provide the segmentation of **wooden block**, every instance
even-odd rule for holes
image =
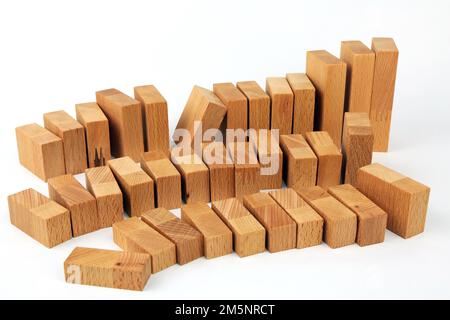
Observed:
[[[206,203],[196,202],[198,203],[188,204],[181,207],[181,219],[193,226],[204,236],[204,254],[207,259],[218,257],[232,253],[233,247],[233,240],[231,231]]]
[[[246,194],[243,199],[245,207],[249,210],[264,227],[267,231],[267,248],[270,253],[291,249],[296,247],[296,224],[290,217],[286,211],[282,208],[270,197],[268,193],[263,193]]]
[[[190,225],[178,218],[165,208],[159,208],[148,211],[141,216],[142,220],[173,242],[176,246],[177,262],[181,265],[185,264],[198,258],[203,256],[203,235]]]
[[[387,213],[379,207],[350,184],[344,184],[342,185],[329,187],[328,192],[350,209],[356,214],[358,221],[358,226],[356,238],[356,242],[361,246],[369,245],[384,242],[385,231],[387,222]]]
[[[61,139],[46,129],[43,128],[37,124],[30,124],[15,128],[19,159],[21,164],[41,179],[45,181],[50,178],[64,174],[65,174],[65,168],[63,144]]]
[[[247,130],[248,122],[248,114],[247,99],[245,95],[231,83],[217,83],[213,85],[213,91],[219,98],[227,108],[226,121],[226,129],[240,129]]]
[[[111,169],[107,166],[103,166],[92,168],[86,170],[86,184],[87,188],[96,199],[99,218],[99,228],[111,227],[113,223],[123,220],[123,213],[124,209],[123,204],[123,197],[119,186],[115,179]]]
[[[305,248],[321,244],[323,236],[323,226],[324,222],[322,217],[305,201],[291,188],[285,188],[269,192],[269,194],[289,215],[294,220],[297,225],[296,248]]]
[[[139,86],[134,88],[134,95],[136,100],[140,101],[142,110],[144,131],[144,139],[145,151],[149,151],[160,150],[166,153],[169,149],[169,138],[168,115],[168,109],[166,100],[153,85],[147,85],[145,86]]]
[[[258,192],[260,189],[260,166],[258,162],[256,153],[251,143],[247,142],[228,142],[227,147],[235,168],[235,196],[241,199],[244,195]]]
[[[111,159],[110,143],[109,128],[109,124],[108,120],[96,102],[92,102],[90,103],[76,104],[76,113],[77,119],[84,127],[86,136],[88,163],[88,167],[92,167],[105,166],[107,161]]]
[[[128,156],[134,160],[139,161],[141,155],[144,151],[143,127],[141,106],[140,102],[130,97],[116,89],[109,89],[96,92],[96,99],[98,104],[109,120],[111,140],[111,152],[114,157],[121,157]]]
[[[86,143],[85,136],[84,127],[78,122],[64,111],[61,110],[44,114],[44,124],[45,128],[52,132],[63,140],[63,144],[64,154],[66,173],[73,174],[83,173],[87,167]]]
[[[69,211],[65,208],[36,191],[32,189],[27,189],[18,193],[8,196],[8,203],[10,215],[10,220],[12,224],[45,246],[50,248],[70,239],[72,235],[70,217]]]
[[[139,216],[144,212],[150,209],[154,208],[154,182],[130,157],[123,157],[107,161],[107,164],[111,169],[122,191],[124,198],[124,207],[129,216]]]
[[[357,180],[356,187],[364,194],[388,214],[387,228],[391,231],[405,238],[408,238],[423,232],[425,224],[430,188],[418,182],[392,170],[379,164],[376,163],[360,168],[357,173]]]
[[[336,145],[340,148],[344,107],[346,75],[346,64],[341,60],[324,50],[307,51],[307,60],[306,73],[316,89],[316,107],[315,130],[324,131],[328,132]]]
[[[234,251],[241,257],[257,254],[265,251],[265,229],[256,219],[244,206],[242,202],[236,198],[228,198],[230,199],[212,202],[212,208],[214,210],[233,232],[234,244]]]
[[[374,132],[374,151],[381,152],[386,152],[388,149],[391,118],[397,69],[398,56],[399,52],[393,39],[389,38],[372,38],[372,49],[375,53],[375,59],[373,85],[371,98],[370,117]]]
[[[237,83],[237,88],[245,95],[248,100],[248,128],[255,129],[270,129],[270,98],[258,84],[254,81],[246,81]]]
[[[282,77],[270,77],[266,79],[266,90],[271,99],[271,129],[279,129],[279,134],[292,134],[293,113],[293,109],[294,95],[286,78]]]
[[[287,73],[286,78],[294,94],[292,134],[305,134],[306,132],[313,131],[314,127],[315,92],[314,86],[309,79],[304,73]]]
[[[71,283],[132,290],[143,290],[151,274],[151,259],[149,255],[144,253],[126,252],[80,247],[76,247],[67,258],[64,263],[64,269],[66,282]]]
[[[162,207],[168,209],[172,209],[181,207],[181,179],[180,174],[163,151],[157,150],[144,153],[141,159],[141,167],[153,180],[155,184],[155,198],[156,202],[155,207]]]
[[[356,184],[356,173],[359,168],[367,165],[372,162],[373,142],[373,130],[367,113],[354,113],[346,112],[344,118],[342,148],[344,175],[344,182],[354,185]]]
[[[118,222],[113,225],[113,238],[115,243],[121,248],[126,251],[148,253],[151,257],[151,265],[152,273],[156,273],[175,264],[176,262],[176,255],[175,244],[162,235],[137,217],[132,217],[125,220]]]
[[[66,208],[70,211],[73,238],[75,237],[100,229],[100,219],[98,214],[96,200],[72,175],[62,175],[48,180],[48,187],[50,198]]]
[[[342,155],[328,133],[323,131],[312,132],[306,133],[306,139],[309,144],[315,153],[318,159],[317,181],[317,185],[326,189],[330,186],[340,184],[341,175]]]

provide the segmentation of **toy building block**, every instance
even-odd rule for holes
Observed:
[[[305,134],[306,132],[313,131],[314,127],[315,92],[315,88],[305,73],[287,73],[286,78],[294,94],[293,117],[292,133],[297,134]]]
[[[237,83],[237,88],[245,95],[248,100],[248,129],[270,129],[270,98],[260,86],[254,81],[245,81]]]
[[[247,130],[248,122],[248,114],[247,99],[245,95],[231,83],[217,83],[213,85],[213,91],[219,98],[227,108],[226,121],[226,129],[240,129]]]
[[[294,95],[286,78],[282,77],[270,77],[266,79],[266,90],[271,99],[271,129],[279,129],[279,134],[292,134],[293,112]]]

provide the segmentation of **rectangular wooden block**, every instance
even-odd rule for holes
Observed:
[[[234,244],[234,251],[241,257],[252,255],[265,251],[265,229],[256,219],[244,206],[242,202],[236,198],[231,198],[223,200],[212,202],[212,208],[214,210],[233,232]]]
[[[364,246],[383,242],[384,240],[387,221],[387,213],[379,207],[350,184],[344,184],[342,185],[329,187],[328,192],[350,209],[356,214],[358,221],[358,225],[356,241],[360,246]]]
[[[149,255],[144,253],[127,252],[108,250],[80,247],[76,247],[67,258],[64,263],[64,270],[66,282],[71,283],[122,289],[135,290],[143,290],[151,274],[151,259]]]
[[[287,73],[286,78],[294,94],[293,117],[292,133],[297,134],[305,134],[306,132],[313,131],[314,127],[315,94],[315,87],[309,79],[304,73]]]
[[[15,128],[19,159],[21,164],[41,179],[45,181],[50,178],[65,174],[65,167],[63,143],[61,139],[46,129],[43,128],[37,124],[30,124]]]
[[[271,129],[279,129],[279,134],[292,134],[292,123],[293,111],[294,95],[286,78],[282,77],[270,77],[266,79],[266,90],[271,99]]]
[[[245,95],[248,100],[248,128],[255,129],[270,129],[270,98],[258,84],[254,81],[245,81],[237,83],[237,88]]]
[[[27,189],[18,193],[8,196],[8,203],[11,223],[18,228],[45,246],[50,248],[70,239],[72,235],[70,217],[69,211],[65,208],[36,191],[32,189]]]
[[[181,211],[181,219],[193,226],[204,236],[204,253],[206,258],[208,259],[217,257],[232,253],[233,247],[233,239],[231,231],[206,203],[197,202],[195,203],[182,206]]]
[[[360,168],[357,173],[357,180],[356,187],[364,194],[388,214],[387,228],[391,231],[405,238],[411,237],[424,231],[430,188],[418,182],[392,170],[379,164],[376,163]]]
[[[248,112],[247,99],[245,95],[231,83],[217,83],[213,85],[213,91],[219,98],[227,108],[226,119],[226,129],[240,129],[247,130],[248,122]]]
[[[151,257],[151,265],[152,273],[156,273],[175,264],[176,262],[176,253],[175,244],[162,235],[137,217],[132,217],[122,221],[116,222],[113,226],[113,238],[115,243],[121,248],[126,251],[148,253]]]
[[[258,192],[260,189],[260,166],[258,162],[256,153],[251,143],[247,142],[228,142],[227,148],[233,161],[235,169],[235,196],[239,198],[247,194]]]
[[[124,207],[129,216],[139,216],[144,212],[155,207],[154,195],[154,181],[141,169],[142,168],[129,157],[123,157],[107,161],[107,164],[111,169],[122,191],[124,198]]]

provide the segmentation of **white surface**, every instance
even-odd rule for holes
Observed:
[[[277,1],[273,3],[261,1],[158,1],[41,1],[0,1],[0,45],[1,131],[2,153],[1,161],[0,282],[0,298],[123,298],[154,299],[201,298],[450,298],[450,255],[449,168],[450,108],[449,103],[450,1]],[[14,127],[32,122],[42,123],[42,113],[63,108],[74,116],[74,104],[95,100],[95,90],[115,87],[129,94],[135,85],[155,84],[169,102],[171,131],[175,126],[193,84],[211,87],[214,82],[256,80],[263,85],[265,77],[304,71],[306,51],[323,48],[339,56],[340,40],[360,39],[370,46],[371,36],[389,36],[395,39],[400,51],[394,111],[392,118],[391,146],[389,154],[375,154],[375,160],[431,186],[426,232],[407,241],[387,231],[384,244],[362,248],[355,245],[333,250],[325,245],[273,254],[266,253],[241,259],[234,254],[209,261],[201,259],[182,267],[175,266],[151,277],[144,293],[65,284],[63,274],[63,261],[76,245],[115,249],[110,228],[74,239],[49,250],[9,224],[6,195],[31,187],[47,194],[46,184],[19,165],[16,149]]]

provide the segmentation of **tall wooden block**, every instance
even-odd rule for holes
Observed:
[[[271,129],[279,129],[279,134],[292,134],[292,127],[294,95],[286,78],[282,77],[270,77],[266,79],[266,90],[271,99]]]
[[[248,114],[247,99],[244,94],[231,83],[217,83],[213,85],[213,91],[219,98],[227,108],[226,121],[226,129],[240,129],[247,130],[248,122]]]
[[[297,134],[305,134],[306,132],[313,131],[314,127],[315,94],[315,87],[309,79],[304,73],[288,73],[286,77],[292,90],[294,95],[293,114],[293,118],[292,133]]]
[[[270,129],[270,98],[258,84],[254,81],[245,81],[237,83],[237,88],[245,95],[248,100],[248,128],[255,129]]]
[[[233,161],[235,169],[235,193],[236,197],[241,198],[245,195],[257,192],[260,190],[260,166],[258,162],[256,153],[251,143],[247,142],[229,142],[227,145],[231,158]]]

